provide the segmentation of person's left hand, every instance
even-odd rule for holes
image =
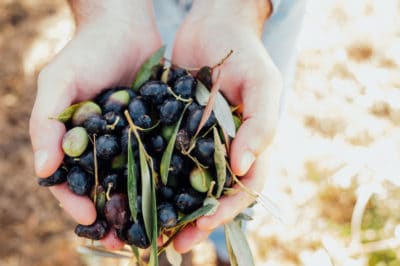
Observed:
[[[264,47],[260,37],[262,26],[270,10],[269,1],[253,1],[229,0],[214,1],[204,0],[195,2],[191,11],[178,32],[175,42],[172,61],[176,65],[192,67],[210,66],[220,61],[232,49],[233,53],[221,68],[221,91],[233,106],[243,104],[243,115],[244,121],[231,145],[230,156],[230,163],[235,174],[241,177],[242,184],[255,191],[260,191],[264,183],[266,167],[266,149],[273,139],[279,114],[279,104],[282,86],[281,76]],[[198,219],[195,225],[186,228],[175,238],[174,245],[177,251],[183,253],[188,251],[198,242],[204,239],[217,227],[231,220],[256,199],[252,196],[241,191],[235,195],[221,198],[219,207],[214,215]]]

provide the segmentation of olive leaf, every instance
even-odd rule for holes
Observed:
[[[65,123],[69,121],[70,120],[77,109],[88,101],[84,101],[72,105],[63,110],[56,118],[59,121]]]
[[[177,226],[187,223],[189,223],[197,219],[198,218],[207,214],[215,208],[216,207],[212,204],[208,204],[204,205],[195,211],[183,217],[178,221]]]
[[[218,198],[221,196],[224,186],[226,178],[226,162],[225,153],[226,155],[225,147],[222,143],[217,129],[214,127],[213,131],[214,139],[214,160],[216,169],[217,177],[217,186],[216,197]]]
[[[212,197],[208,197],[204,200],[203,205],[211,205],[214,207],[208,211],[208,212],[203,215],[206,216],[210,216],[214,214],[217,210],[220,203],[216,198]]]
[[[243,212],[241,213],[240,213],[233,219],[236,221],[250,221],[254,219],[249,215]]]
[[[232,248],[230,239],[228,234],[227,231],[226,227],[224,227],[225,236],[226,248],[229,256],[230,264],[232,266],[238,266],[238,261],[237,263],[236,257],[234,253]]]
[[[153,265],[158,266],[158,253],[157,238],[158,234],[157,221],[158,214],[157,216],[156,196],[154,179],[152,177],[151,182],[151,212],[152,216],[151,217],[152,221],[151,242],[151,251],[150,256],[149,265]],[[152,172],[154,171],[152,168]]]
[[[132,254],[130,252],[122,251],[110,251],[105,249],[105,248],[93,246],[94,245],[89,245],[91,246],[79,246],[77,249],[79,253],[103,257],[108,258],[128,259],[132,258]]]
[[[246,238],[239,224],[240,223],[236,221],[232,221],[224,226],[226,236],[228,239],[233,252],[229,254],[231,258],[231,262],[236,260],[238,266],[250,266],[255,265],[253,257]]]
[[[137,247],[133,245],[129,246],[131,247],[132,252],[136,259],[137,264],[136,262],[136,264],[141,265],[141,259],[139,254],[139,250],[138,247]]]
[[[182,120],[185,112],[189,104],[187,104],[184,109],[178,121],[175,125],[173,132],[170,138],[167,146],[164,152],[161,160],[160,169],[160,173],[162,182],[166,185],[168,181],[168,176],[170,168],[170,164],[175,144],[177,134]]]
[[[137,178],[135,168],[135,164],[132,150],[131,141],[131,133],[129,130],[128,137],[128,177],[127,182],[129,206],[131,212],[131,216],[136,222],[137,216]]]
[[[197,82],[195,92],[195,98],[200,105],[205,106],[206,106],[209,100],[210,94],[210,93],[206,86],[199,80],[197,80]]]
[[[165,250],[166,254],[166,257],[169,263],[173,266],[180,266],[182,263],[182,257],[180,253],[179,253],[174,249],[173,245],[168,245]],[[163,236],[163,240],[165,240],[164,238],[167,236]]]
[[[148,164],[146,158],[145,151],[143,145],[139,145],[139,155],[141,175],[142,191],[142,207],[145,230],[147,235],[150,240],[152,239],[152,217],[153,213],[152,206],[152,180],[151,175]]]
[[[217,120],[221,127],[225,129],[227,133],[230,137],[235,137],[236,131],[234,120],[228,103],[221,93],[218,93],[216,96],[214,108],[213,107],[214,114]]]
[[[217,74],[216,82],[215,83],[211,89],[211,91],[207,104],[205,108],[195,135],[196,137],[204,125],[207,121],[211,114],[214,108],[214,105],[216,100],[217,92],[219,91],[220,87],[220,70]]]
[[[217,120],[221,127],[225,129],[229,136],[234,137],[236,132],[235,122],[229,105],[222,94],[217,90],[214,101],[210,99],[211,97],[212,91],[211,89],[211,94],[203,83],[198,79],[195,92],[195,97],[198,103],[203,106],[206,106],[206,110],[209,104],[213,104],[212,109]],[[217,84],[217,80],[213,86],[214,89]],[[202,118],[207,114],[205,110]],[[199,126],[200,130],[203,125]],[[208,120],[206,120],[202,123],[204,123]],[[209,110],[210,114],[208,116],[212,113]]]
[[[160,48],[143,63],[137,73],[134,81],[132,85],[132,90],[136,91],[149,79],[152,73],[152,68],[160,63],[160,61],[163,57],[165,52],[166,46],[163,46]]]

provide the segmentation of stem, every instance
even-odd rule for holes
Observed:
[[[193,100],[191,98],[187,99],[183,98],[179,95],[175,94],[172,89],[168,86],[168,90],[173,96],[176,100],[181,101],[187,103],[191,103]]]
[[[212,69],[212,70],[217,67],[222,66],[226,61],[233,53],[233,50],[230,50],[226,56],[219,62],[210,68]]]
[[[97,197],[97,192],[99,183],[98,172],[97,154],[96,149],[96,134],[93,134],[93,147],[94,165],[94,171],[95,181],[94,202],[96,205]]]

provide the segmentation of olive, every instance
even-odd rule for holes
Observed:
[[[137,119],[142,116],[149,113],[149,108],[147,107],[147,103],[140,97],[136,97],[129,103],[128,108],[129,114],[133,120]]]
[[[107,125],[107,121],[101,117],[97,115],[96,115],[89,117],[83,124],[83,126],[89,134],[95,134],[99,135],[103,134],[106,130]]]
[[[102,111],[100,107],[95,103],[91,101],[88,101],[83,103],[77,108],[73,114],[72,119],[72,123],[74,126],[78,126],[83,125],[84,122],[90,117],[94,115],[98,115],[97,116],[102,114]]]
[[[118,193],[120,194],[115,194],[111,196],[109,200],[106,203],[104,209],[104,214],[107,221],[109,225],[110,225],[117,229],[121,229],[128,223],[130,218],[130,214],[128,200],[127,196],[124,194]]]
[[[182,77],[181,77],[176,81],[174,86],[173,89],[174,93],[181,96],[183,98],[188,99],[193,97],[193,95],[194,89],[196,85],[196,81],[191,75],[187,75]]]
[[[170,94],[168,90],[168,85],[162,82],[158,81],[149,81],[142,86],[140,90],[140,93],[143,98],[148,101],[155,105],[158,105],[162,103]]]
[[[83,127],[75,127],[66,132],[66,133],[63,138],[62,142],[62,146],[64,153],[71,157],[78,157],[84,152],[88,145],[89,140],[88,135],[86,131]]]
[[[188,214],[194,211],[202,206],[203,202],[203,198],[201,197],[185,191],[184,191],[180,193],[175,197],[175,205],[179,211],[185,214]]]
[[[175,148],[180,151],[185,151],[189,149],[190,141],[189,135],[185,129],[180,129],[177,134],[175,142]]]
[[[166,144],[166,143],[164,139],[161,135],[152,135],[148,141],[147,145],[150,150],[154,153],[161,153],[165,150]]]
[[[107,224],[104,220],[100,220],[98,219],[91,225],[82,225],[80,224],[76,226],[75,230],[75,234],[79,236],[79,237],[83,237],[94,240],[99,240],[105,237],[109,229],[109,228]]]
[[[157,195],[159,196],[160,200],[164,202],[168,202],[173,201],[175,195],[175,191],[172,187],[168,186],[161,186],[157,191]]]
[[[165,202],[158,205],[157,210],[158,222],[162,228],[169,228],[173,227],[177,224],[178,216],[177,212],[172,204],[167,202]]]
[[[103,185],[105,189],[106,190],[112,192],[120,192],[124,191],[125,188],[126,190],[126,178],[123,176],[125,175],[113,173],[108,175],[104,178]]]
[[[116,137],[112,135],[104,135],[99,137],[96,141],[96,148],[97,156],[101,159],[109,160],[110,159],[119,153],[120,147]]]
[[[84,171],[78,166],[74,166],[69,172],[67,176],[67,183],[70,190],[74,193],[78,195],[88,195],[90,192],[93,185],[93,177],[88,174]]]
[[[164,102],[161,106],[160,111],[160,119],[161,123],[168,125],[174,124],[178,121],[182,111],[183,107],[183,103],[180,101],[173,99],[169,99]]]
[[[110,133],[115,132],[113,131],[119,132],[123,130],[128,124],[126,119],[124,115],[121,113],[110,111],[112,112],[108,112],[103,116],[107,123],[107,128]]]
[[[133,151],[137,150],[138,146],[138,143],[136,138],[133,132],[130,132],[130,127],[128,126],[123,129],[120,140],[120,143],[122,151],[125,152],[127,151],[128,143],[129,131],[130,133],[130,140],[132,151]]]
[[[41,186],[52,186],[63,183],[64,182],[67,180],[67,172],[63,167],[59,167],[52,175],[46,178],[38,178],[38,184]]]
[[[194,189],[199,192],[206,192],[209,190],[211,182],[212,177],[211,176],[208,172],[207,170],[198,168],[196,167],[191,171],[190,176],[190,183],[193,189]]]
[[[201,138],[197,140],[194,152],[195,157],[203,164],[207,165],[208,166],[212,166],[214,163],[214,142],[212,138]]]
[[[146,129],[152,127],[152,120],[150,116],[145,114],[137,118],[134,118],[133,121],[135,124],[137,126],[141,128]]]
[[[86,171],[89,173],[93,174],[94,172],[94,154],[92,150],[89,150],[80,156],[78,164]]]
[[[136,247],[144,249],[149,247],[150,246],[150,242],[146,234],[143,222],[138,219],[138,221],[132,223],[128,226],[124,236],[125,239],[127,244],[131,245],[135,245]]]

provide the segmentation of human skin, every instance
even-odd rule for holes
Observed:
[[[148,0],[98,0],[94,1],[80,0],[71,0],[70,2],[75,18],[77,27],[75,35],[62,51],[40,72],[38,79],[36,100],[32,112],[30,122],[30,133],[34,154],[36,175],[43,178],[50,176],[60,165],[64,156],[61,146],[62,138],[66,130],[62,123],[48,117],[55,117],[72,103],[92,98],[104,89],[118,85],[129,85],[141,64],[161,46],[161,39],[155,24],[152,2]],[[51,192],[59,201],[64,210],[78,223],[86,225],[93,223],[96,218],[96,212],[93,204],[88,197],[75,195],[68,190],[66,183],[49,188]],[[103,241],[104,245],[110,249],[117,249],[122,247],[123,243],[114,236],[112,231]]]
[[[242,176],[241,181],[249,188],[255,191],[260,191],[264,183],[266,168],[267,147],[272,141],[275,131],[279,114],[279,103],[282,87],[281,75],[268,54],[261,40],[261,32],[264,24],[271,11],[270,1],[218,0],[196,1],[177,34],[175,41],[172,60],[175,64],[184,66],[197,67],[216,64],[232,49],[233,53],[219,69],[220,73],[221,91],[232,105],[243,105],[243,115],[244,121],[231,145],[230,160],[233,171],[237,176]],[[244,209],[254,202],[255,198],[242,191],[234,195],[222,198],[217,211],[214,215],[198,219],[195,225],[188,227],[177,236],[174,242],[175,249],[179,252],[184,253],[190,250],[193,245],[206,238],[217,227],[230,221]]]
[[[70,2],[76,20],[77,28],[75,36],[61,52],[39,74],[37,96],[30,120],[30,132],[35,158],[36,175],[44,178],[49,176],[59,167],[64,155],[61,149],[61,141],[65,131],[65,126],[56,120],[48,119],[56,116],[72,103],[92,98],[104,89],[118,85],[127,85],[131,83],[136,72],[145,59],[161,46],[161,38],[157,30],[150,0],[98,0],[94,1],[72,0]],[[239,0],[195,1],[192,9],[178,32],[173,53],[173,62],[179,65],[194,67],[216,64],[231,50],[235,51],[221,68],[221,91],[233,105],[243,104],[243,115],[245,120],[232,144],[230,158],[233,170],[237,175],[242,176],[242,182],[254,190],[261,190],[264,181],[266,149],[272,140],[278,118],[279,100],[282,86],[279,72],[271,60],[260,39],[262,27],[271,10],[269,2],[258,0],[251,1]],[[221,199],[221,203],[215,215],[199,219],[195,226],[189,227],[179,234],[174,243],[176,249],[182,253],[191,249],[194,244],[207,237],[210,232],[219,225],[228,222],[255,199],[241,192],[233,196]],[[49,188],[54,196],[59,200],[61,205],[78,223],[87,225],[93,223],[96,218],[96,212],[93,204],[88,197],[78,196],[69,191],[66,185],[62,184]],[[108,249],[119,249],[124,244],[116,238],[115,233],[111,232],[102,242]]]

